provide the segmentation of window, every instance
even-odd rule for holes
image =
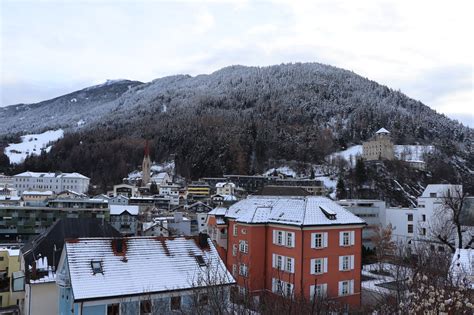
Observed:
[[[245,264],[240,264],[239,269],[239,275],[246,277],[248,276],[248,266]]]
[[[283,233],[284,235],[283,231],[277,231],[277,244],[282,245],[283,245]]]
[[[202,255],[196,255],[195,258],[199,265],[200,266],[205,266],[207,265]]]
[[[328,233],[326,232],[322,232],[324,233],[312,233],[312,248],[323,248],[327,247],[327,237]]]
[[[287,232],[286,235],[286,246],[289,247],[294,247],[294,237],[295,233],[293,232]]]
[[[152,308],[151,301],[149,300],[143,300],[145,301],[140,301],[140,315],[151,314]]]
[[[295,245],[295,233],[293,232],[289,232],[278,230],[274,230],[273,233],[273,244],[289,247],[294,247]]]
[[[408,233],[413,233],[413,225],[412,224],[408,224],[407,230],[408,228]]]
[[[426,222],[426,215],[424,214],[422,214],[422,221],[425,222]]]
[[[242,239],[239,243],[239,248],[240,252],[247,253],[248,253],[248,242],[243,240]]]
[[[354,255],[349,255],[347,256],[339,256],[339,271],[344,271],[353,270],[354,268]]]
[[[198,302],[200,306],[204,306],[208,304],[208,295],[204,293],[203,294],[199,294],[198,301]]]
[[[176,297],[171,297],[170,305],[170,309],[173,310],[180,310],[181,308],[181,296],[174,296]]]
[[[339,296],[349,295],[354,293],[354,280],[346,280],[344,281],[340,281],[339,284]]]
[[[426,228],[422,228],[421,231],[421,233],[423,236],[426,235]]]
[[[328,258],[318,258],[314,259],[311,259],[310,264],[311,262],[310,269],[310,273],[313,274],[320,274],[325,273],[327,272],[328,262]]]
[[[235,223],[233,226],[233,236],[237,236],[238,234],[238,227]]]
[[[340,238],[339,243],[340,246],[350,246],[355,244],[355,232],[353,231],[342,231],[341,233],[340,231],[339,238]]]
[[[232,255],[235,256],[237,255],[237,244],[233,244],[232,249]]]
[[[437,196],[437,194],[435,193],[430,193],[430,198],[436,198]]]
[[[119,315],[119,304],[117,303],[115,304],[108,304],[107,307],[107,315]]]
[[[244,228],[242,228],[241,231],[242,234],[247,234],[247,230]]]
[[[315,297],[318,298],[318,297],[323,298],[327,296],[327,284],[320,284],[318,285],[311,285],[310,288],[310,298],[312,301]]]
[[[294,273],[294,265],[295,263],[294,258],[273,254],[273,265],[272,263],[273,268],[291,273]]]
[[[272,281],[272,292],[286,296],[291,296],[293,295],[293,291],[294,285],[288,282],[283,281],[278,279],[273,278]]]
[[[232,275],[235,276],[237,275],[237,266],[238,265],[234,264],[232,266]]]
[[[94,273],[92,274],[103,273],[102,264],[100,261],[93,261],[95,260],[91,261],[91,267],[93,272]]]
[[[413,221],[413,214],[408,214],[408,221]]]

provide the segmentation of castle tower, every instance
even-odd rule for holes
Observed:
[[[148,140],[146,140],[144,151],[144,158],[142,164],[142,186],[146,186],[150,181],[151,165],[151,161],[150,157]]]

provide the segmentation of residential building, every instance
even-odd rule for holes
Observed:
[[[228,302],[230,287],[235,281],[224,265],[212,243],[204,238],[178,238],[137,237],[120,239],[106,238],[82,238],[66,241],[57,273],[57,283],[59,290],[58,314],[80,314],[84,315],[101,314],[173,314],[177,312],[197,313],[197,306],[203,312],[208,313],[209,294],[222,294],[222,304]]]
[[[251,196],[227,208],[217,208],[208,214],[208,231],[226,265],[236,278],[238,286],[256,299],[267,292],[286,296],[303,294],[308,300],[316,293],[354,307],[360,306],[360,289],[362,230],[365,225],[364,221],[327,198],[311,196],[303,197]]]
[[[138,196],[138,189],[136,186],[128,184],[119,184],[113,186],[113,196],[115,197],[120,196],[124,196],[129,198]]]
[[[0,209],[0,240],[12,241],[13,240],[21,240],[26,241],[41,233],[54,224],[57,220],[67,218],[96,218],[109,220],[109,211],[108,207],[104,208],[90,208],[38,207],[14,206],[2,206]]]
[[[380,200],[360,199],[348,199],[346,200],[342,200],[336,201],[339,205],[365,221],[367,225],[362,232],[362,244],[367,248],[373,248],[372,238],[374,235],[375,230],[377,226],[381,227],[386,225],[386,220],[385,216],[386,210],[386,205],[385,201]],[[390,221],[394,221],[399,219],[398,217],[394,218],[390,217]],[[395,234],[398,231],[394,231]]]
[[[49,199],[51,199],[54,197],[54,193],[51,191],[33,191],[27,190],[29,191],[23,191],[22,196],[23,201],[25,206],[46,206],[48,203]]]
[[[61,199],[72,199],[76,198],[80,199],[81,198],[87,198],[87,195],[83,193],[79,193],[71,190],[66,190],[56,194],[56,198]]]
[[[208,212],[210,212],[213,208],[206,204],[202,202],[198,201],[190,205],[184,205],[177,207],[172,210],[173,212],[180,211],[186,213],[187,217],[191,220],[191,235],[197,235],[207,231],[207,226],[206,221]]]
[[[143,225],[143,230],[142,235],[145,236],[151,236],[168,237],[172,235],[168,229],[167,227],[169,223],[165,220],[160,220],[158,221],[148,222],[144,222]]]
[[[52,208],[63,208],[84,209],[104,209],[108,208],[108,201],[103,199],[89,198],[55,198],[57,199],[48,200],[48,206]]]
[[[390,136],[390,132],[383,127],[376,132],[374,137],[368,141],[363,143],[363,159],[369,161],[385,159],[386,160],[393,160],[395,156],[394,151],[394,146],[391,140]]]
[[[164,185],[166,185],[171,182],[171,178],[167,172],[158,172],[160,173],[153,174],[152,178],[151,176],[151,181],[159,186]]]
[[[155,222],[163,222],[159,225],[164,226],[169,230],[170,236],[177,235],[184,236],[188,236],[192,235],[191,230],[191,220],[184,216],[182,212],[174,212],[173,216],[164,216],[156,217],[152,220]]]
[[[326,194],[327,190],[322,181],[314,179],[283,179],[279,178],[273,179],[273,178],[269,180],[269,185],[274,186],[278,186],[283,188],[298,187],[305,190],[311,195],[318,196],[322,196]]]
[[[110,205],[110,221],[111,225],[123,235],[126,236],[132,236],[137,235],[138,219],[139,210],[139,206],[129,205]]]
[[[81,237],[121,237],[121,234],[109,224],[103,220],[97,219],[63,219],[57,221],[49,229],[26,244],[21,248],[20,257],[20,270],[24,277],[24,296],[19,304],[23,314],[32,315],[57,314],[58,296],[58,289],[56,285],[56,271],[60,260],[65,240],[66,239]]]
[[[216,194],[221,195],[234,195],[236,186],[234,183],[230,182],[220,182],[215,185],[216,189]]]
[[[207,183],[203,182],[193,182],[187,186],[188,198],[191,196],[192,198],[209,197],[210,195],[210,187]]]
[[[86,193],[89,188],[90,179],[87,177],[78,173],[61,173],[59,172],[55,173],[33,172],[28,171],[13,176],[14,182],[14,186],[20,194],[27,190],[35,190],[44,191],[49,190],[58,193],[67,190],[72,190],[79,193]]]
[[[17,283],[19,278],[18,271],[20,270],[19,255],[19,248],[6,248],[0,248],[0,312],[2,308],[16,306],[18,303],[19,298],[18,293],[18,287],[13,285]]]

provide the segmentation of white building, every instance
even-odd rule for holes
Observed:
[[[138,222],[139,206],[133,205],[109,205],[110,211],[110,222],[112,226],[116,229],[123,235],[130,236],[134,236],[137,232]]]
[[[218,182],[220,183],[216,183],[216,194],[219,195],[234,195],[236,186],[234,183],[230,182]]]
[[[373,248],[372,239],[376,227],[381,225],[385,225],[386,220],[385,216],[386,210],[386,206],[385,201],[380,200],[358,199],[349,199],[337,201],[338,204],[365,221],[366,221],[367,225],[362,232],[362,242],[365,247],[369,248]]]
[[[454,285],[461,285],[465,286],[474,290],[474,249],[457,249],[453,256],[450,269],[453,277]]]
[[[445,250],[444,246],[436,237],[437,234],[447,232],[449,228],[448,220],[452,213],[444,204],[444,197],[449,193],[454,197],[462,195],[462,185],[440,184],[433,184],[427,186],[422,194],[417,200],[417,208],[386,208],[386,220],[385,225],[391,223],[394,230],[392,234],[395,241],[413,244],[422,242],[429,245],[432,249]],[[471,237],[469,234],[471,230],[467,229],[463,235],[463,239],[468,241]],[[450,241],[454,244],[457,242],[455,233],[451,233]]]
[[[78,173],[55,173],[33,172],[28,171],[13,176],[14,186],[20,194],[27,190],[35,190],[44,191],[49,190],[55,193],[59,193],[66,190],[71,190],[80,193],[86,193],[89,188],[90,179],[87,177]]]

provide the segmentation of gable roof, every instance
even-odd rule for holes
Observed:
[[[271,196],[251,196],[238,202],[227,209],[225,216],[230,218],[234,218],[237,222],[248,223],[266,223],[281,224],[303,226],[326,225],[346,225],[350,224],[355,225],[366,224],[364,221],[330,199],[323,197],[310,196],[304,197],[295,197],[287,196],[283,197]]]
[[[41,257],[47,257],[48,264],[57,268],[64,244],[64,240],[68,238],[87,237],[102,237],[106,236],[117,237],[121,237],[120,233],[108,223],[101,219],[89,218],[67,218],[56,221],[50,228],[27,243],[20,249],[25,262],[25,266],[31,265]]]
[[[75,300],[83,300],[158,293],[175,290],[190,289],[211,284],[222,285],[233,284],[235,281],[224,265],[211,241],[202,239],[204,246],[199,245],[200,241],[196,238],[134,237],[114,240],[123,242],[123,254],[118,254],[114,251],[113,238],[84,238],[68,241],[65,246],[72,290]],[[91,267],[91,261],[100,261],[103,272],[94,274]],[[201,257],[208,266],[200,267],[197,255]],[[205,279],[198,284],[198,279]]]
[[[119,215],[126,211],[130,214],[133,215],[138,215],[139,211],[139,206],[135,205],[109,205],[110,211],[110,215]]]
[[[377,134],[387,134],[391,133],[387,130],[388,129],[383,128],[379,129],[376,133]]]

